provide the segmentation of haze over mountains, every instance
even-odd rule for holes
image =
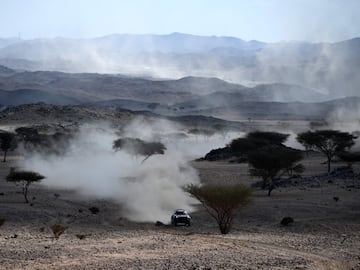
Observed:
[[[319,119],[329,116],[329,111],[349,106],[349,101],[355,109],[360,99],[341,99],[348,96],[360,96],[360,38],[334,43],[318,43],[292,42],[266,43],[258,41],[245,41],[235,37],[198,36],[174,33],[169,35],[135,35],[117,34],[91,39],[67,39],[63,38],[24,40],[18,38],[0,39],[0,106],[10,106],[40,102],[58,105],[81,105],[103,107],[114,107],[137,111],[150,111],[154,113],[168,115],[184,115],[188,114],[214,116],[231,119],[241,116],[245,118],[294,119]]]
[[[360,94],[357,88],[360,82],[360,38],[334,43],[279,42],[275,43],[268,43],[257,41],[245,41],[241,39],[232,37],[198,36],[176,33],[168,35],[141,35],[117,34],[91,39],[67,39],[63,38],[27,40],[15,39],[0,39],[0,64],[11,68],[27,70],[46,70],[72,72],[116,73],[177,79],[188,76],[215,77],[229,81],[247,85],[274,83],[282,83],[299,85],[325,92],[329,92],[335,97],[341,97]]]

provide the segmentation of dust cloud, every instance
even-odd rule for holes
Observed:
[[[186,135],[182,137],[170,136],[172,134],[182,134],[179,130],[166,121],[146,122],[142,119],[137,119],[119,131],[106,125],[99,126],[87,125],[83,126],[72,141],[69,148],[63,156],[52,156],[36,154],[25,160],[24,168],[39,172],[47,177],[41,184],[51,188],[59,188],[75,190],[82,197],[87,198],[108,199],[118,203],[121,207],[123,215],[131,220],[142,222],[158,220],[164,222],[168,222],[170,213],[177,208],[183,208],[192,211],[194,200],[181,189],[190,183],[199,184],[200,180],[196,170],[189,163],[192,159],[200,157],[215,147],[222,147],[234,134],[230,134],[226,140],[221,136],[216,135],[209,137]],[[124,151],[114,151],[112,147],[113,141],[119,137],[120,131],[122,137],[133,137],[148,141],[161,141],[167,148],[164,155],[153,155],[142,164],[144,157],[131,155]]]

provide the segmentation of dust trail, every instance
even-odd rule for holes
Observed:
[[[61,156],[52,156],[37,154],[32,156],[25,161],[24,167],[39,172],[47,177],[42,184],[49,187],[72,189],[84,197],[110,199],[120,204],[124,215],[128,218],[135,221],[152,221],[159,220],[163,222],[168,222],[170,213],[177,208],[194,209],[191,205],[194,201],[181,188],[187,184],[200,182],[197,172],[189,163],[191,159],[202,156],[213,148],[223,146],[224,140],[219,136],[205,139],[203,138],[185,137],[181,139],[168,136],[167,134],[180,132],[166,121],[147,123],[141,120],[135,120],[123,129],[121,136],[139,138],[146,141],[156,140],[164,143],[167,149],[163,155],[153,155],[142,164],[143,157],[132,156],[124,151],[114,151],[112,147],[113,141],[118,138],[117,131],[108,127],[83,126],[73,140],[67,152]]]

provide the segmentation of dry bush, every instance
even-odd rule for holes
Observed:
[[[101,210],[97,207],[94,206],[87,209],[93,214],[98,214],[100,211]]]
[[[51,225],[50,228],[52,231],[54,235],[55,239],[58,239],[65,231],[68,227],[67,226],[63,226],[58,224],[53,224],[55,225]]]
[[[294,223],[294,219],[291,217],[285,217],[281,220],[280,224],[284,226],[289,226],[289,225]]]
[[[91,235],[87,234],[89,235],[83,234],[76,234],[76,237],[81,240],[82,240],[88,237],[89,236]]]
[[[209,214],[215,219],[218,224],[221,233],[226,234],[230,232],[233,221],[235,214],[235,210],[241,207],[245,207],[251,202],[252,192],[251,188],[241,185],[234,185],[236,186],[228,185],[224,186],[220,185],[208,185],[200,186],[194,185],[188,185],[185,189],[188,193],[201,202]]]

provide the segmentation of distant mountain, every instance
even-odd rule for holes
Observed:
[[[115,99],[111,100],[108,100],[95,102],[87,103],[85,105],[97,107],[112,107],[119,108],[127,110],[136,111],[153,111],[157,110],[161,107],[165,107],[164,106],[159,104],[160,103],[150,103],[138,101],[123,99]]]
[[[9,106],[25,104],[33,103],[42,102],[49,104],[58,105],[69,105],[80,104],[81,102],[77,99],[62,95],[56,94],[48,93],[44,91],[31,89],[21,89],[10,91],[5,91],[0,89],[0,104],[4,106]]]
[[[19,38],[0,38],[0,49],[8,46],[14,44],[20,43],[24,41],[25,40],[23,40]]]
[[[160,104],[164,106],[170,106],[174,109],[182,107],[196,107],[199,109],[222,106],[226,104],[232,105],[245,101],[279,101],[283,102],[296,101],[300,101],[304,102],[326,100],[330,99],[328,96],[318,93],[311,89],[293,85],[277,84],[261,85],[251,88],[236,84],[230,83],[214,78],[187,77],[176,80],[156,80],[125,76],[105,74],[77,74],[57,72],[41,71],[35,72],[18,72],[0,75],[0,88],[5,90],[30,89],[43,91],[47,93],[61,95],[72,98],[82,103],[86,103],[115,100],[119,104],[120,100],[123,107],[127,109],[136,109],[140,102],[147,103],[145,107],[152,104]],[[139,107],[144,108],[143,104]],[[134,102],[138,102],[137,106]]]
[[[243,87],[242,89],[215,92],[189,101],[178,103],[173,106],[181,110],[200,110],[209,108],[222,107],[235,106],[244,102],[254,101],[259,102],[310,102],[323,101],[330,98],[328,96],[306,88],[294,85],[278,84],[272,84],[264,85],[265,84],[249,88]]]
[[[320,89],[336,97],[359,95],[358,87],[360,80],[360,37],[340,42],[333,43],[282,42],[274,43],[266,43],[258,41],[245,41],[241,39],[232,37],[202,36],[174,33],[169,35],[143,35],[117,34],[91,39],[66,39],[62,38],[26,40],[16,39],[0,39],[0,65],[22,70],[44,70],[74,72],[118,73],[139,76],[147,76],[176,79],[189,76],[204,77],[217,77],[225,80],[247,85],[277,83],[299,85],[308,88]]]
[[[322,120],[343,121],[347,120],[358,121],[358,117],[360,112],[360,97],[349,97],[323,102],[310,103],[298,102],[256,102],[252,101],[246,102],[240,102],[235,105],[223,106],[201,109],[186,110],[182,113],[181,109],[178,114],[187,114],[208,116],[212,116],[224,119],[231,120],[255,119],[260,120]]]
[[[5,66],[0,65],[0,76],[4,76],[3,75],[7,76],[15,73],[16,71]]]
[[[147,34],[143,35],[129,34],[114,34],[92,39],[68,39],[64,38],[46,39],[23,40],[19,39],[0,39],[0,47],[4,48],[1,53],[2,56],[13,58],[29,58],[38,59],[40,54],[46,57],[55,57],[59,50],[65,49],[65,53],[71,51],[80,51],[80,48],[89,47],[89,49],[110,50],[124,51],[128,53],[148,52],[169,53],[200,53],[209,51],[218,48],[231,48],[245,50],[255,50],[264,47],[265,43],[258,41],[245,41],[241,39],[233,37],[215,36],[200,36],[178,33],[173,33],[168,35],[155,35]],[[18,51],[22,51],[21,55],[15,55]]]

